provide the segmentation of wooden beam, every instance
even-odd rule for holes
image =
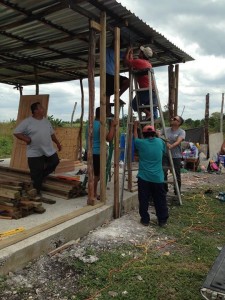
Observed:
[[[97,31],[101,32],[101,25],[98,23],[92,20],[90,22],[90,28],[95,29]]]
[[[119,209],[119,109],[120,111],[119,102],[119,92],[120,84],[119,80],[120,66],[120,28],[116,27],[114,32],[115,32],[114,36],[115,44],[114,43],[115,55],[114,59],[115,63],[115,67],[114,88],[114,92],[115,98],[114,103],[115,107],[114,111],[115,115],[116,122],[117,120],[116,132],[114,140],[114,218],[119,218],[120,214]]]
[[[175,100],[174,115],[178,115],[178,98],[179,82],[179,66],[177,63],[175,66]]]
[[[19,233],[15,236],[11,237],[9,237],[6,239],[1,241],[0,246],[0,250],[10,246],[14,244],[24,240],[30,237],[49,229],[61,224],[72,219],[98,208],[102,207],[103,205],[102,203],[98,203],[95,207],[89,206],[82,207],[82,208],[65,215],[64,215],[42,224],[30,229],[26,230],[23,232]]]
[[[88,166],[88,199],[87,204],[92,205],[96,204],[95,203],[94,194],[94,183],[93,162],[93,126],[94,118],[95,96],[95,83],[94,79],[95,69],[95,55],[96,39],[96,35],[94,30],[90,28],[89,46],[88,67],[88,73],[89,95],[89,116],[88,121],[89,119],[88,126],[88,156],[87,154],[88,160],[87,158]]]
[[[80,131],[79,135],[80,141],[79,140],[80,150],[80,159],[82,159],[82,147],[83,149],[82,141],[83,125],[84,108],[84,94],[83,83],[82,79],[80,79],[80,83],[81,95],[81,109],[80,126]]]
[[[101,12],[100,22],[102,30],[100,34],[100,147],[101,151],[100,170],[100,198],[102,202],[106,202],[106,147],[106,94],[106,14],[105,12]]]

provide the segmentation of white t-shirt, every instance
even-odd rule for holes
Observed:
[[[55,133],[50,122],[45,118],[39,120],[32,117],[29,117],[25,119],[15,128],[14,133],[15,134],[21,133],[31,138],[31,142],[27,147],[27,157],[39,157],[44,155],[48,157],[52,155],[56,152],[56,150],[53,146],[51,135]]]

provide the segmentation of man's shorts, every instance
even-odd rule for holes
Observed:
[[[110,96],[114,94],[114,75],[111,75],[106,73],[106,96]],[[127,80],[128,78],[124,76],[119,76],[119,80],[120,88],[124,80]]]
[[[94,176],[100,176],[100,154],[93,154],[93,162]]]

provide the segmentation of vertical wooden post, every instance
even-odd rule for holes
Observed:
[[[36,91],[36,95],[39,95],[39,89],[38,78],[37,69],[35,65],[34,67],[34,73],[35,79]]]
[[[87,158],[88,166],[88,199],[87,204],[92,205],[96,204],[95,203],[94,196],[94,184],[93,163],[93,130],[95,99],[95,83],[94,79],[95,63],[95,54],[96,40],[96,36],[95,32],[91,27],[90,30],[89,36],[88,67],[88,73],[89,95],[89,109],[88,136],[88,160]]]
[[[175,116],[178,115],[178,96],[179,80],[179,64],[176,64],[175,67],[175,97],[174,110],[174,114]]]
[[[168,103],[169,119],[171,119],[174,115],[174,106],[173,89],[173,67],[174,67],[173,65],[169,65],[168,68],[168,89],[169,87],[168,94]]]
[[[82,156],[82,142],[83,128],[83,124],[84,108],[84,96],[83,83],[82,79],[80,79],[80,83],[81,95],[81,110],[80,125],[80,131],[79,135],[80,141],[79,140],[80,154],[80,160]]]
[[[220,132],[223,132],[223,115],[224,101],[224,93],[222,93],[222,98],[221,109],[220,124]]]
[[[101,12],[100,21],[101,26],[100,39],[100,147],[101,151],[100,170],[100,198],[102,202],[106,202],[106,14],[105,12]]]
[[[207,144],[208,145],[207,150],[207,158],[209,158],[209,129],[208,131],[209,125],[209,92],[206,96],[206,100],[205,113],[205,144]]]
[[[115,63],[115,69],[114,86],[114,90],[115,98],[114,103],[115,107],[114,111],[116,122],[117,120],[116,132],[114,140],[114,218],[118,218],[120,214],[119,209],[119,108],[119,84],[120,62],[120,30],[117,26],[114,30],[114,37],[115,43],[114,45],[115,55],[114,59]]]

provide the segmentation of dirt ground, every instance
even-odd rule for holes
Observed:
[[[142,226],[139,222],[139,215],[137,210],[131,212],[118,219],[114,220],[91,232],[85,237],[78,241],[73,241],[71,246],[51,256],[49,255],[42,256],[37,260],[28,264],[26,268],[15,273],[9,273],[6,283],[7,287],[1,288],[1,279],[0,282],[0,300],[30,300],[34,299],[43,300],[53,300],[58,299],[63,300],[67,300],[67,297],[63,296],[65,290],[72,290],[76,295],[76,288],[79,275],[68,266],[68,259],[72,259],[76,258],[87,263],[91,263],[97,260],[99,257],[87,255],[86,249],[90,247],[97,249],[110,249],[120,244],[143,243],[151,238],[153,243],[163,243],[167,238],[165,234],[160,235],[160,231],[155,229],[157,225],[153,224],[156,219],[153,208],[151,206],[151,223],[149,227]],[[220,185],[225,183],[225,174],[213,174],[205,173],[190,172],[186,173],[182,173],[182,191],[199,188],[207,190],[209,186],[213,189],[214,186],[218,189]],[[50,286],[49,281],[52,283]]]

